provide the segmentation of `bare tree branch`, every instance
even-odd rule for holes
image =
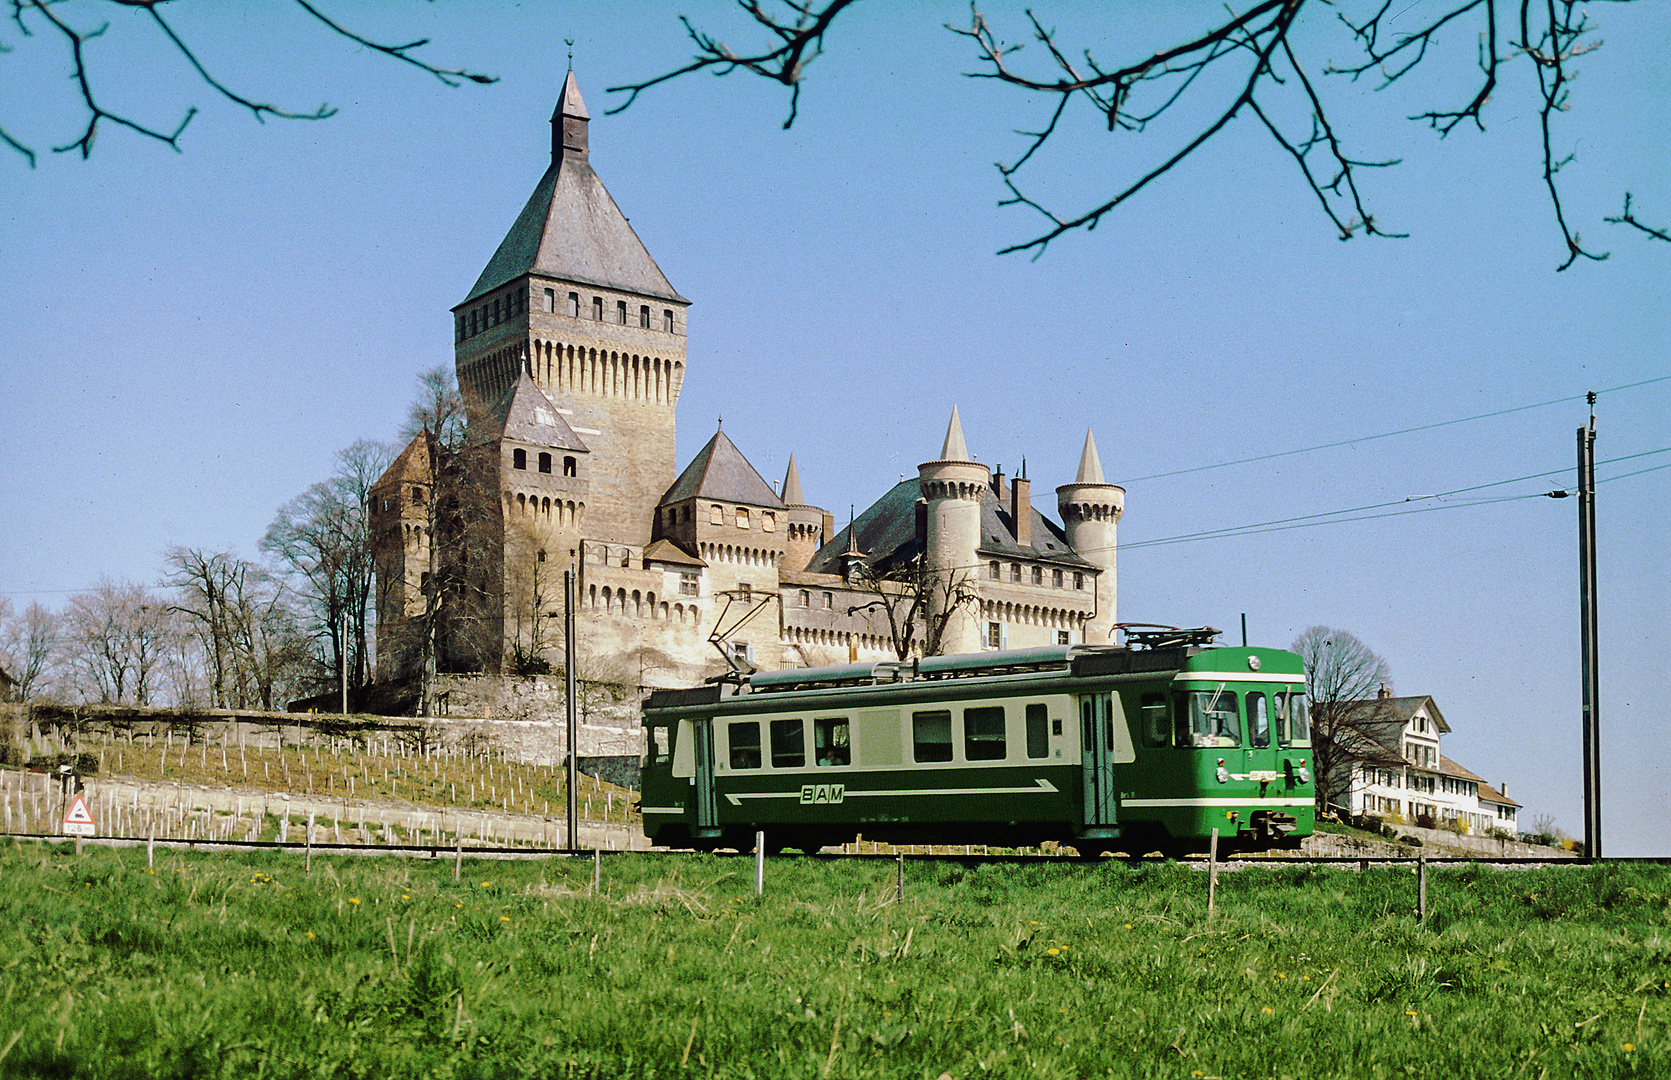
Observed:
[[[1620,216],[1603,219],[1609,223],[1630,225],[1654,238],[1664,241],[1671,242],[1671,234],[1663,229],[1657,229],[1643,224],[1633,216],[1631,209],[1632,194],[1627,191],[1624,196],[1624,205]]]
[[[35,36],[25,16],[40,18],[68,44],[73,65],[71,75],[88,116],[79,138],[52,149],[56,152],[78,151],[83,159],[90,156],[101,122],[125,127],[180,152],[180,139],[199,109],[190,105],[173,130],[146,124],[105,107],[95,90],[85,45],[103,35],[111,26],[107,21],[90,30],[77,29],[63,12],[67,0],[9,0],[12,20],[25,37]],[[192,47],[158,10],[170,0],[96,0],[119,7],[143,10],[206,86],[228,101],[250,111],[259,122],[270,116],[283,119],[322,120],[338,111],[325,103],[311,111],[295,111],[257,100],[235,90],[211,73]],[[456,68],[440,68],[411,54],[429,42],[426,38],[402,44],[386,44],[371,40],[334,21],[308,0],[294,0],[298,7],[333,33],[356,44],[420,68],[451,87],[469,81],[481,84],[496,82],[496,77]],[[0,128],[0,140],[24,157],[32,169],[36,165],[36,153],[27,145]]]

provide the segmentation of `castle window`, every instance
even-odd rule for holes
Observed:
[[[544,311],[548,313],[555,313],[555,290],[548,288],[543,290]]]
[[[1001,580],[1001,567],[999,561],[991,561],[989,564],[989,578],[994,581]]]
[[[579,317],[580,313],[580,302],[578,293],[571,291],[568,295],[568,301],[569,307],[568,314],[573,317]]]
[[[1063,587],[1064,583],[1064,572],[1060,569],[1054,569],[1052,572],[1052,583],[1053,587],[1059,589]]]
[[[641,328],[649,328],[651,324],[650,308],[646,305],[641,305],[639,312],[640,324]]]
[[[990,649],[998,649],[1002,647],[1002,628],[1000,623],[996,622],[989,622],[987,625],[987,637],[986,646]]]
[[[497,325],[502,321],[501,314],[501,303],[499,299],[495,298],[492,303],[492,312],[490,325]]]
[[[747,509],[742,507],[737,507],[735,514],[735,523],[738,528],[746,529],[750,527],[749,513]]]
[[[1036,566],[1031,567],[1031,583],[1036,586],[1043,585],[1043,571],[1042,567]]]
[[[716,504],[711,506],[710,513],[710,524],[721,525],[724,523],[723,512],[723,508]]]
[[[1065,630],[1059,630],[1056,635],[1058,645],[1065,645],[1070,644],[1070,632]]]
[[[572,456],[565,456],[563,462],[563,475],[569,477],[573,477],[577,475],[577,459]]]
[[[549,474],[552,470],[552,455],[548,452],[541,452],[538,457],[538,472]]]
[[[1010,563],[1010,581],[1018,583],[1022,580],[1022,570],[1019,563]]]
[[[763,511],[761,515],[761,527],[763,532],[775,532],[775,514],[768,511]]]
[[[420,506],[424,505],[424,488],[415,486],[412,490],[412,497],[414,505]]]
[[[1075,590],[1083,590],[1085,586],[1085,576],[1083,572],[1075,572],[1073,579]]]
[[[472,336],[478,332],[478,310],[473,309],[469,314],[469,328],[468,333]]]
[[[800,606],[803,608],[810,608],[811,604],[810,590],[800,590],[799,594]]]
[[[457,338],[460,342],[467,336],[468,332],[467,322],[465,316],[460,315],[458,319],[457,330]]]
[[[546,561],[547,555],[546,550],[542,549],[538,551],[537,558],[538,562],[543,563]]]
[[[752,584],[747,582],[740,582],[738,586],[738,590],[741,595],[741,599],[749,603],[752,599]]]
[[[592,301],[593,317],[594,321],[603,321],[603,298],[594,296]]]
[[[674,329],[674,317],[671,310],[664,310],[663,314],[664,328],[665,332],[672,333]]]
[[[526,470],[527,466],[527,455],[524,449],[518,448],[513,450],[513,468],[520,470]]]
[[[618,323],[621,325],[627,325],[627,303],[623,300],[617,302],[617,306]]]
[[[833,609],[833,593],[826,591],[822,595],[824,609]]]
[[[679,586],[679,594],[685,596],[698,596],[699,579],[697,574],[693,572],[681,572]]]

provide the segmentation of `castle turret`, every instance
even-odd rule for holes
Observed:
[[[787,532],[781,568],[786,571],[797,572],[805,569],[814,553],[825,540],[825,523],[829,515],[820,508],[805,504],[794,456],[791,454],[783,485],[781,497],[787,512]]]
[[[939,651],[949,654],[979,651],[981,645],[977,613],[966,603],[947,613],[948,602],[975,580],[980,539],[981,505],[991,481],[987,469],[969,458],[957,410],[954,406],[939,459],[919,465],[919,481],[923,499],[923,547],[926,566],[934,575],[934,586],[927,607],[930,620],[946,619]]]
[[[1123,512],[1125,491],[1121,486],[1106,483],[1093,436],[1088,428],[1075,482],[1057,487],[1058,508],[1068,541],[1078,556],[1101,569],[1095,578],[1096,597],[1095,614],[1085,625],[1085,642],[1095,644],[1108,643],[1116,618],[1117,583],[1116,578],[1116,533],[1118,521]]]

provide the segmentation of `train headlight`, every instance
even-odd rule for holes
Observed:
[[[1298,773],[1298,777],[1301,783],[1309,783],[1311,780],[1311,774],[1305,759],[1302,759],[1299,766]]]
[[[1219,783],[1228,783],[1229,775],[1224,759],[1218,759],[1216,773],[1216,777]]]

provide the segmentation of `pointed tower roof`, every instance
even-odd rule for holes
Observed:
[[[791,506],[805,505],[801,484],[794,455],[791,453],[782,489],[781,498],[784,504]]]
[[[553,160],[517,219],[460,307],[524,274],[533,273],[688,304],[665,277],[591,167],[587,148],[589,117],[574,75],[570,70],[552,120]]]
[[[1102,484],[1106,483],[1091,429],[1088,427],[1075,481],[1076,484]]]
[[[962,429],[957,406],[954,405],[939,460],[944,461],[970,461]]]
[[[420,431],[408,444],[368,491],[375,491],[406,482],[429,484],[433,481],[429,443],[430,435],[428,431]]]
[[[717,499],[732,503],[768,507],[783,507],[784,503],[720,429],[701,450],[662,497],[659,504],[666,505],[695,497]]]
[[[588,448],[524,369],[517,382],[489,411],[490,429],[496,437],[538,446],[589,452]]]

